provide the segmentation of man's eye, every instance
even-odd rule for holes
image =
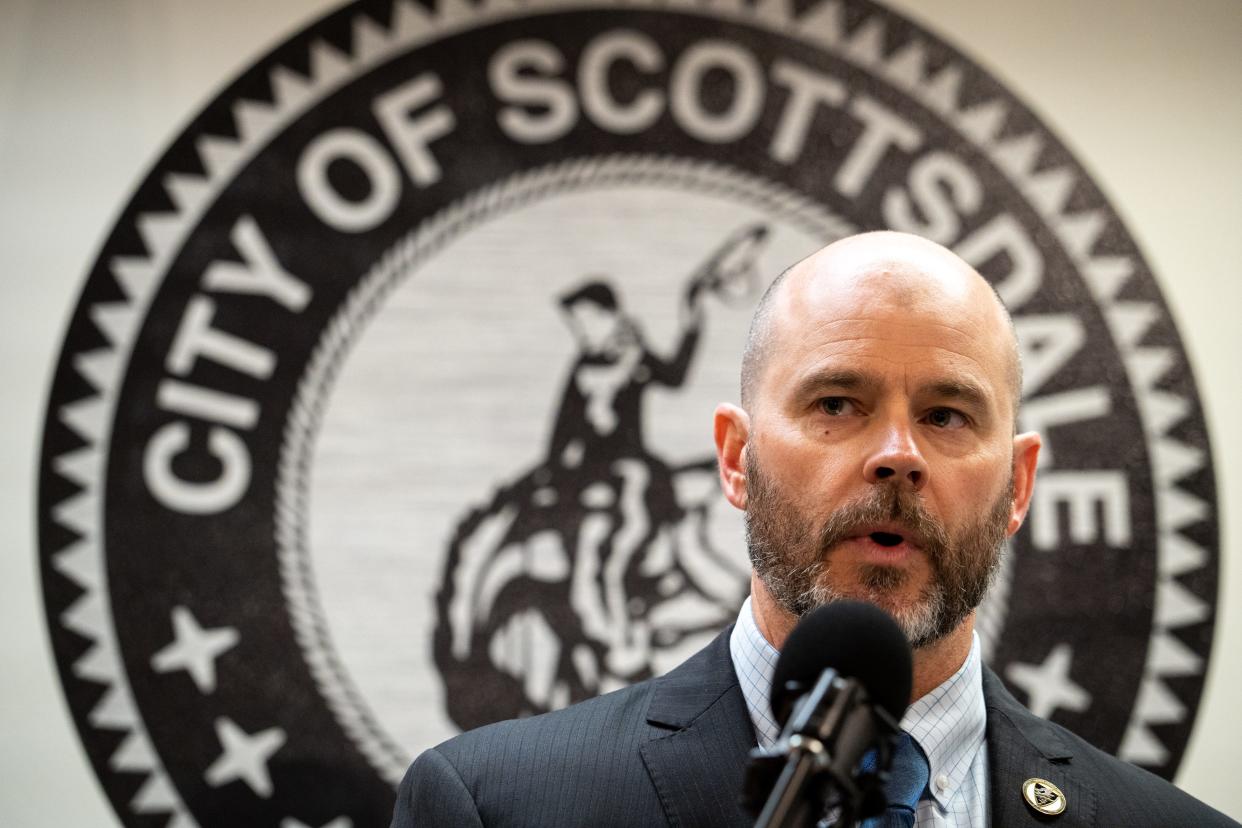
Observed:
[[[944,408],[931,409],[926,418],[928,423],[939,428],[952,429],[960,428],[966,425],[966,418],[959,412],[952,409]]]
[[[855,405],[848,398],[838,397],[830,397],[820,400],[820,406],[823,411],[830,416],[843,416],[855,413],[856,409]]]

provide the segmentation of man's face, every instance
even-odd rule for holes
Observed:
[[[745,448],[747,530],[752,563],[774,601],[795,616],[837,597],[867,600],[891,612],[916,647],[932,643],[959,626],[981,600],[997,564],[1002,542],[1021,523],[1014,499],[1013,405],[1005,329],[999,329],[991,297],[927,286],[921,275],[895,266],[884,271],[797,285],[785,291],[766,365],[749,408],[750,430]]]

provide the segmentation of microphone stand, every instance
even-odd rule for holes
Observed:
[[[859,820],[882,813],[886,806],[883,790],[899,729],[898,723],[883,709],[871,704],[867,691],[858,680],[841,677],[834,669],[826,669],[797,702],[775,746],[751,750],[743,794],[743,805],[753,813],[758,812],[755,828],[812,828],[829,814],[836,816],[835,826],[851,826]],[[860,771],[858,767],[865,753],[873,748],[877,754],[873,770]],[[790,685],[796,696],[805,687]]]

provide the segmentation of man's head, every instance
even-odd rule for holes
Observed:
[[[843,596],[870,600],[894,614],[916,646],[925,646],[962,627],[982,598],[1005,537],[1021,526],[1029,501],[1040,438],[1032,434],[1013,436],[1021,377],[1010,319],[986,281],[947,249],[913,236],[888,232],[863,234],[837,242],[787,270],[766,294],[755,317],[743,365],[742,408],[722,404],[716,414],[716,442],[726,497],[747,512],[748,543],[758,579],[756,587],[791,620],[822,602]]]
[[[621,311],[614,291],[606,281],[592,280],[560,297],[560,304],[567,317],[572,332],[585,353],[596,354],[604,351],[617,339],[624,324],[624,316]]]

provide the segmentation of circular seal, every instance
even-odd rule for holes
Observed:
[[[1042,431],[1046,448],[1028,524],[1014,539],[978,622],[988,662],[1033,710],[1166,777],[1177,769],[1200,697],[1213,630],[1218,538],[1214,481],[1205,427],[1186,357],[1153,277],[1115,213],[1070,154],[1011,94],[962,55],[906,20],[866,2],[486,2],[347,6],[280,46],[225,90],[177,139],[129,203],[91,271],[65,341],[50,397],[41,460],[39,523],[45,607],[66,695],[95,770],[125,824],[363,825],[387,822],[397,781],[414,754],[465,727],[554,708],[665,671],[731,621],[747,587],[741,521],[716,491],[707,423],[715,402],[732,398],[749,311],[770,277],[812,249],[855,231],[890,226],[949,245],[990,279],[1013,313],[1026,367],[1022,427]]]
[[[1048,816],[1058,816],[1066,810],[1067,802],[1061,790],[1055,785],[1047,780],[1039,778],[1030,778],[1023,783],[1022,792],[1025,802],[1037,813]]]

